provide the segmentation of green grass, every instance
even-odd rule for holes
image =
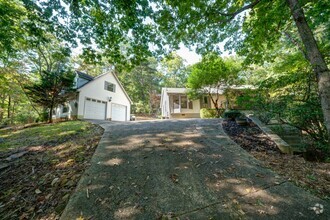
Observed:
[[[0,137],[3,141],[0,145],[0,151],[12,150],[20,147],[31,146],[37,146],[42,145],[46,143],[60,143],[73,136],[74,135],[84,132],[88,127],[89,123],[82,121],[69,121],[65,122],[51,124],[44,124],[34,127],[16,130],[12,129],[0,129]]]

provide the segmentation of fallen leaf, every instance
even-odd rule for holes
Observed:
[[[241,209],[238,210],[238,211],[241,215],[245,215],[245,212]]]
[[[257,210],[259,214],[264,214],[267,213],[263,210]]]
[[[322,204],[316,203],[314,206],[309,208],[309,209],[314,211],[317,215],[322,214],[324,210],[323,208],[324,208]]]
[[[51,186],[54,186],[59,180],[59,178],[54,178],[51,184]]]
[[[175,183],[178,183],[178,174],[171,174],[170,176],[171,180]]]
[[[39,190],[41,189],[36,189],[35,192],[37,194],[43,193]]]
[[[234,199],[231,201],[235,204],[239,204],[239,202],[235,199]]]
[[[53,194],[48,194],[45,198],[48,200],[52,195]]]

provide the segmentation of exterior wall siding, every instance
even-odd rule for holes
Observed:
[[[187,118],[200,118],[200,113],[180,113],[182,114],[176,113],[178,114],[171,114],[171,118],[170,116],[171,119]]]
[[[86,98],[90,98],[99,100],[107,102],[106,107],[106,119],[111,119],[111,103],[121,104],[127,106],[127,114],[126,120],[129,120],[130,116],[131,109],[131,105],[129,100],[125,94],[125,93],[113,75],[114,74],[106,74],[102,76],[89,83],[80,89],[79,93],[78,106],[79,106],[78,111],[78,118],[83,118],[85,107],[85,102]],[[104,89],[104,85],[105,81],[110,82],[116,85],[115,93]],[[108,101],[111,96],[111,102]]]
[[[202,105],[203,99],[203,98],[195,100],[193,100],[193,108],[189,110],[189,107],[185,108],[180,108],[180,112],[175,112],[174,109],[174,96],[183,96],[187,95],[183,93],[181,94],[168,94],[163,88],[161,99],[162,97],[161,106],[162,114],[162,118],[200,118],[200,110]],[[218,104],[220,108],[225,108],[226,106],[226,97],[223,95],[219,95],[218,100]],[[215,108],[215,106],[209,97],[207,97],[208,102],[207,104],[208,108]],[[216,99],[216,95],[213,95],[213,98]]]

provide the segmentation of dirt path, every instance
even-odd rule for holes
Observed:
[[[92,165],[81,180],[76,192],[70,201],[61,219],[75,219],[79,216],[88,219],[163,219],[176,217],[182,219],[255,219],[261,218],[308,219],[318,218],[327,220],[330,216],[329,206],[326,202],[289,183],[269,170],[260,166],[259,162],[233,142],[223,131],[218,119],[210,120],[197,120],[171,120],[121,123],[100,123],[106,130],[92,161]],[[323,205],[323,213],[318,215],[311,208],[318,203]]]

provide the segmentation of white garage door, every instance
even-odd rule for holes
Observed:
[[[112,120],[115,121],[126,121],[126,106],[113,103],[112,104]]]
[[[85,109],[84,118],[87,119],[97,119],[104,120],[106,117],[106,103],[107,102],[94,99],[86,98],[85,103]]]

